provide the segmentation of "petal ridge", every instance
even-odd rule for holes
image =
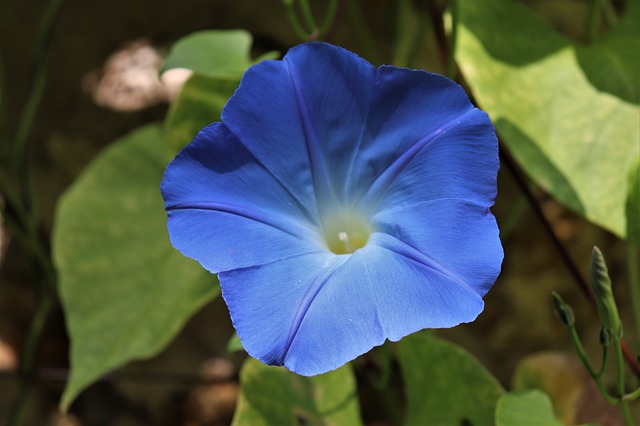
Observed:
[[[349,193],[349,189],[353,183],[351,182],[354,168],[359,155],[367,127],[369,121],[373,103],[373,100],[376,90],[380,83],[377,77],[378,70],[376,68],[376,77],[372,80],[371,91],[372,95],[367,107],[367,111],[365,115],[365,120],[363,121],[359,136],[356,145],[353,150],[352,156],[349,167],[343,187],[343,193],[345,194]]]
[[[250,209],[243,207],[226,203],[204,202],[199,203],[195,202],[191,203],[187,203],[171,205],[166,206],[166,210],[169,212],[173,210],[204,210],[215,211],[243,217],[252,220],[259,222],[277,229],[305,241],[309,241],[301,235],[302,227],[293,226],[290,222],[276,219],[275,217],[262,214],[257,210]]]
[[[401,211],[417,207],[449,201],[478,207],[484,209],[488,209],[490,210],[488,206],[479,202],[472,200],[468,200],[463,198],[453,197],[443,197],[439,198],[435,198],[427,200],[423,200],[416,203],[410,204],[397,205],[387,209],[383,209],[379,210],[377,214],[372,217],[375,221],[375,216],[381,212],[387,213]]]
[[[311,166],[312,176],[316,192],[316,201],[318,204],[318,209],[321,211],[324,202],[321,200],[329,200],[334,201],[336,198],[335,194],[323,156],[315,127],[310,115],[307,104],[301,91],[294,77],[293,69],[295,66],[285,57],[283,61],[286,67],[294,92],[305,138],[305,144],[309,160]]]
[[[321,290],[322,288],[341,265],[348,261],[349,255],[344,256],[335,256],[334,261],[329,267],[327,271],[323,271],[322,276],[319,280],[314,280],[314,283],[308,288],[303,297],[303,300],[295,315],[294,320],[285,344],[285,349],[282,356],[281,363],[286,359],[292,344],[297,334],[301,324],[317,295]]]
[[[437,262],[432,258],[423,252],[392,235],[381,233],[384,239],[389,238],[391,245],[378,245],[383,249],[388,250],[403,257],[420,264],[452,281],[459,286],[465,289],[473,292],[477,294],[475,290],[460,277]]]
[[[417,141],[413,145],[397,158],[376,178],[363,198],[368,200],[368,204],[372,207],[376,204],[382,195],[395,179],[402,171],[422,150],[426,148],[453,127],[461,122],[470,114],[477,109],[470,104],[471,108],[466,111],[462,114],[444,124]]]

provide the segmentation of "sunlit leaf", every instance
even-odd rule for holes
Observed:
[[[460,347],[424,333],[417,333],[403,339],[399,344],[399,359],[407,395],[407,411],[405,424],[410,425],[426,424],[485,425],[494,424],[494,411],[497,400],[504,391],[495,378],[471,355]]]
[[[328,373],[311,377],[300,376],[280,367],[267,366],[249,357],[241,370],[240,378],[241,390],[233,422],[235,426],[249,425],[253,426],[266,425],[352,425],[356,426],[361,424],[355,379],[350,364]]]
[[[172,47],[162,69],[166,70],[176,68],[187,68],[203,76],[220,79],[239,79],[247,68],[254,63],[267,59],[274,59],[278,56],[278,52],[267,52],[254,61],[251,58],[252,35],[248,32],[243,30],[206,30],[193,33],[177,41]]]
[[[640,112],[637,93],[640,76],[638,72],[639,38],[629,36],[632,28],[638,28],[640,2],[627,2],[627,14],[618,28],[593,45],[585,47],[576,45],[544,23],[522,3],[508,0],[494,0],[484,1],[464,0],[459,2],[460,26],[456,58],[480,106],[488,112],[507,146],[531,178],[565,205],[599,225],[624,238],[627,232],[625,206],[629,191],[629,171],[640,154]],[[605,77],[600,70],[604,65],[609,70]]]
[[[59,288],[71,342],[71,375],[60,404],[65,409],[81,391],[102,375],[132,360],[150,357],[164,348],[196,310],[215,296],[220,291],[214,278],[195,262],[184,257],[171,246],[166,229],[166,219],[159,187],[166,161],[166,148],[161,125],[151,125],[132,132],[106,149],[85,171],[63,196],[58,205],[53,242],[54,258],[59,277]]]
[[[162,69],[183,68],[190,69],[199,74],[214,78],[239,78],[252,63],[250,56],[252,37],[249,32],[242,30],[206,30],[190,34],[177,41],[172,47]]]

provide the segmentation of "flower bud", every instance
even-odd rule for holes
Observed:
[[[590,267],[590,271],[592,287],[594,292],[596,307],[601,324],[611,335],[611,339],[621,339],[623,334],[622,327],[616,303],[612,292],[611,279],[610,279],[604,258],[600,250],[595,246],[592,253]]]
[[[572,308],[562,300],[562,299],[556,292],[552,292],[554,306],[556,315],[560,320],[566,327],[572,327],[575,322],[575,317]]]

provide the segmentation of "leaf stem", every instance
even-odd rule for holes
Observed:
[[[630,410],[627,399],[625,399],[624,368],[624,362],[622,348],[620,341],[615,339],[614,346],[616,357],[616,376],[617,390],[619,397],[617,402],[620,406],[625,421],[625,425],[629,426],[633,426],[634,422]]]
[[[594,379],[598,389],[607,402],[611,404],[618,404],[619,400],[608,393],[602,380],[602,373],[604,369],[607,357],[606,355],[607,349],[603,347],[603,355],[601,368],[599,372],[596,372],[581,342],[574,325],[568,326],[567,327],[571,340],[576,351],[583,364],[588,371],[590,376]]]
[[[628,401],[632,401],[639,397],[640,395],[640,387],[634,391],[625,395],[623,399],[627,400]]]

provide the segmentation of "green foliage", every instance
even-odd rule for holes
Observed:
[[[234,426],[250,425],[254,426],[265,425],[352,425],[356,426],[361,424],[355,378],[350,363],[329,373],[312,377],[299,376],[281,367],[267,366],[249,357],[245,363],[240,373],[241,390],[233,423]]]
[[[278,56],[278,52],[268,52],[254,61],[251,60],[251,51],[252,37],[249,32],[242,30],[207,30],[191,34],[177,41],[173,46],[165,61],[163,68],[165,70],[176,68],[187,68],[201,75],[216,79],[238,79],[250,65],[266,59],[274,59]]]
[[[171,156],[175,155],[184,146],[205,126],[220,119],[221,112],[228,99],[235,91],[243,74],[249,66],[266,59],[273,59],[278,56],[278,52],[268,52],[254,61],[250,60],[252,38],[251,34],[243,30],[209,30],[191,34],[176,42],[165,61],[164,70],[175,68],[186,68],[195,72],[184,85],[177,98],[172,104],[165,121],[165,125]]]
[[[495,378],[474,358],[462,348],[424,333],[417,333],[403,339],[399,344],[398,355],[407,394],[407,409],[405,425],[428,424],[465,424],[484,425],[494,424],[494,406],[504,391]]]
[[[190,315],[220,292],[214,278],[193,261],[184,257],[171,246],[166,229],[166,218],[159,186],[166,162],[166,147],[161,125],[149,125],[135,131],[116,142],[101,154],[66,192],[58,204],[53,242],[54,259],[59,276],[59,288],[71,342],[71,375],[60,405],[66,409],[80,392],[103,374],[132,360],[149,357],[159,352],[178,333]]]
[[[195,73],[187,81],[181,90],[178,96],[171,106],[165,121],[165,127],[171,158],[182,148],[205,126],[215,121],[219,121],[222,110],[228,99],[232,95],[239,83],[239,78],[226,80],[207,77]]]
[[[188,68],[199,74],[213,78],[225,78],[234,79],[241,75],[251,64],[250,52],[252,41],[251,34],[243,30],[226,31],[222,30],[207,30],[191,34],[177,41],[173,46],[163,65],[164,70],[175,68]]]
[[[564,424],[555,417],[553,407],[549,398],[545,393],[539,390],[529,390],[527,391],[522,391],[506,393],[499,398],[496,408],[495,418],[497,426],[537,426],[541,425],[554,426],[561,426]]]
[[[640,22],[640,2],[627,2],[628,9],[624,20],[614,31],[590,46],[578,46],[545,24],[520,2],[502,0],[482,1],[464,0],[459,2],[460,22],[457,60],[480,106],[488,112],[508,147],[529,176],[558,200],[595,223],[624,238],[627,234],[627,222],[625,206],[630,190],[628,176],[640,153],[640,117],[638,103],[640,39],[636,35]]]

